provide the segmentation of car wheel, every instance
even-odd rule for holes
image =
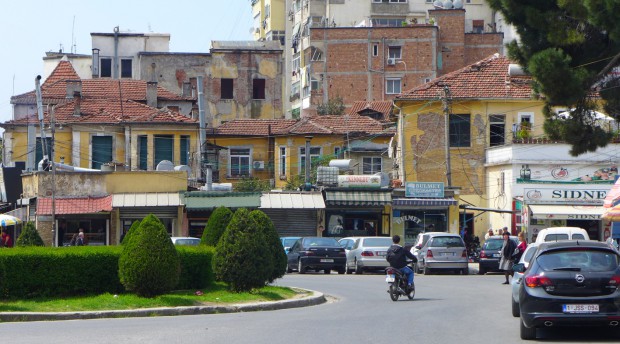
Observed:
[[[515,301],[511,296],[512,310],[512,316],[515,317],[520,317],[520,308],[519,303],[515,302]]]
[[[430,267],[429,269],[426,265],[423,269],[423,274],[426,275],[430,275],[431,273]]]
[[[469,269],[468,267],[461,270],[462,275],[468,275],[469,273]]]
[[[338,269],[338,274],[344,274],[345,272],[345,268],[342,268]]]
[[[305,274],[306,272],[306,268],[302,263],[300,259],[298,262],[298,273],[301,274]]]
[[[535,327],[529,328],[527,328],[524,324],[522,320],[520,322],[520,338],[524,340],[531,340],[536,338],[536,329]]]
[[[364,270],[363,272],[363,267],[360,267],[358,262],[356,259],[355,264],[355,273],[358,274],[363,274]]]
[[[331,269],[324,269],[324,274],[330,274],[331,273]]]
[[[486,269],[481,267],[479,268],[479,272],[478,272],[480,275],[484,275],[486,273]]]
[[[291,273],[293,270],[293,268],[292,270],[288,264],[287,263],[287,267],[286,271],[287,273]]]
[[[349,268],[349,267],[348,263],[345,263],[345,267],[344,270],[346,273],[347,274],[352,274],[353,270]]]

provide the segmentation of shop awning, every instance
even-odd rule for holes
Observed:
[[[81,214],[94,214],[104,212],[110,212],[112,209],[112,195],[101,197],[85,197],[63,198],[56,197],[55,202],[55,215]],[[37,200],[37,215],[52,215],[52,197],[39,197]]]
[[[275,192],[273,193],[266,193],[262,195],[260,201],[261,203],[260,208],[265,209],[265,208],[278,209],[325,209],[325,203],[321,193],[293,193]]]
[[[599,219],[606,209],[602,206],[576,205],[529,205],[531,212],[531,217],[537,219]]]
[[[613,222],[619,222],[620,220],[620,205],[617,205],[611,208],[606,208],[604,213],[601,217],[606,220]]]
[[[331,205],[369,206],[381,206],[391,204],[392,200],[391,196],[391,192],[381,192],[359,191],[326,191],[326,204]]]
[[[188,211],[211,210],[223,206],[229,208],[256,208],[260,207],[260,199],[261,193],[251,192],[207,192],[198,191],[194,192],[188,192],[184,193],[182,200]]]
[[[614,184],[610,190],[608,192],[604,200],[604,207],[606,208],[610,208],[617,204],[619,199],[620,199],[620,179],[618,179]]]
[[[181,205],[180,196],[178,192],[172,193],[133,193],[113,194],[112,205],[114,208],[131,207],[150,207],[173,206],[177,206]]]
[[[459,204],[452,196],[447,198],[400,198],[394,199],[393,204],[395,206],[445,206],[443,207],[451,206]]]

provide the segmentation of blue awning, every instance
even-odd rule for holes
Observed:
[[[457,205],[458,203],[452,196],[447,198],[399,198],[393,199],[393,205],[396,206],[444,206],[444,207]]]

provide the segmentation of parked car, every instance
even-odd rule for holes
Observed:
[[[301,237],[281,237],[280,239],[284,249],[286,255],[289,251],[291,246],[293,245],[295,241],[296,241]]]
[[[589,236],[586,230],[582,228],[576,227],[552,227],[540,230],[538,234],[535,242],[538,243],[555,241],[566,240],[590,240]]]
[[[468,274],[469,270],[467,252],[464,241],[458,234],[450,233],[441,233],[443,234],[430,236],[426,244],[419,249],[417,257],[418,261],[415,266],[418,273],[430,274],[434,270],[450,270],[464,274]]]
[[[336,270],[340,274],[345,274],[346,257],[344,248],[334,238],[328,237],[301,237],[292,245],[287,255],[287,271],[291,272],[296,269],[300,274],[304,274],[309,268],[316,271],[323,270],[325,274],[329,274],[332,270]]]
[[[348,253],[352,248],[355,242],[355,239],[359,237],[346,237],[338,240],[340,246],[344,248],[346,253],[348,254]]]
[[[580,241],[561,241],[549,243],[541,243],[527,270],[523,264],[516,264],[515,271],[524,272],[523,282],[519,288],[520,326],[520,335],[522,339],[535,339],[537,327],[573,326],[592,326],[617,327],[620,320],[620,253],[605,243],[596,241]]]
[[[420,259],[419,252],[422,247],[424,247],[427,242],[429,238],[435,235],[439,235],[446,234],[446,232],[427,232],[423,233],[420,233],[417,237],[415,244],[412,246],[410,250],[413,255],[417,258]]]
[[[171,237],[171,239],[174,245],[180,245],[195,246],[200,245],[201,240],[200,238],[190,237]]]
[[[499,263],[501,255],[501,250],[503,243],[503,236],[491,236],[486,240],[482,246],[479,257],[479,274],[485,274],[486,272],[490,272],[499,271]],[[518,245],[518,236],[510,236],[510,240],[512,240]]]
[[[392,239],[389,237],[379,237],[374,236],[370,237],[354,237],[351,245],[346,237],[340,240],[341,245],[346,242],[345,250],[349,247],[348,251],[346,253],[346,273],[351,274],[354,270],[356,274],[363,274],[364,270],[378,269],[382,270],[390,266],[386,259],[386,254],[387,250],[392,244]]]
[[[515,317],[519,317],[519,288],[522,281],[523,273],[515,270],[511,281],[512,293],[511,303],[512,315]],[[526,270],[531,260],[533,257],[539,244],[535,243],[530,243],[527,247],[517,264],[523,264]]]

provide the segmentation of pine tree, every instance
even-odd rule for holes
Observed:
[[[19,247],[32,246],[44,246],[44,243],[37,230],[33,222],[27,222],[24,227],[20,235],[16,240],[15,245]]]
[[[210,246],[216,246],[229,223],[233,215],[232,211],[227,208],[222,206],[214,210],[209,219],[206,225],[201,238],[201,243]]]

